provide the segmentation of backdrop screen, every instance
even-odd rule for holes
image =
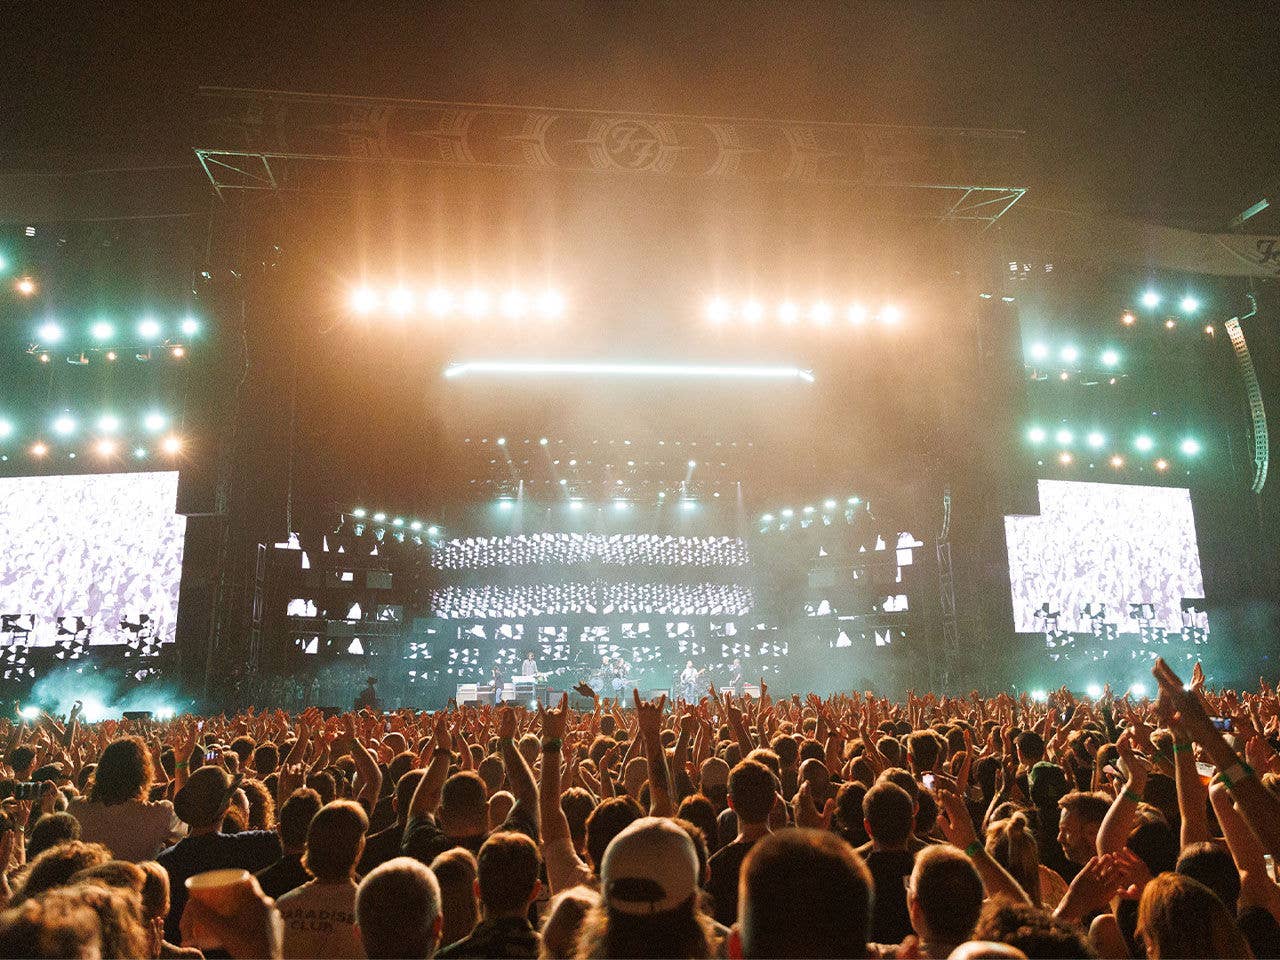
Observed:
[[[19,617],[18,624],[35,626],[30,639],[37,645],[53,644],[60,618],[65,628],[76,629],[74,618],[83,617],[90,644],[128,642],[139,635],[120,626],[122,620],[142,625],[154,644],[174,640],[186,518],[175,513],[178,472],[155,472],[65,476],[0,478],[0,614]]]
[[[1181,600],[1204,597],[1203,581],[1189,489],[1047,480],[1038,481],[1040,512],[1038,516],[1007,516],[1005,522],[1015,627],[1018,632],[1042,632],[1046,626],[1037,614],[1047,602],[1049,611],[1059,613],[1058,628],[1070,632],[1088,632],[1091,618],[1082,609],[1089,604],[1105,606],[1105,622],[1123,625],[1123,632],[1136,632],[1140,624],[1130,616],[1130,603],[1151,604],[1154,614],[1152,624],[1175,630],[1182,629]]]

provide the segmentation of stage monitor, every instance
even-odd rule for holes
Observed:
[[[1137,633],[1144,627],[1179,631],[1183,628],[1182,600],[1204,597],[1202,573],[1189,489],[1180,488],[1050,480],[1038,480],[1040,515],[1004,517],[1015,628],[1020,634],[1059,631],[1082,634],[1104,623],[1117,625],[1122,633]]]
[[[0,612],[12,626],[23,625],[23,636],[0,635],[0,641],[46,647],[75,640],[86,645],[128,643],[139,648],[173,641],[175,634],[186,519],[175,512],[178,472],[0,477]]]

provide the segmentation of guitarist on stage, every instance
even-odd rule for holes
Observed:
[[[680,676],[680,696],[688,703],[695,703],[698,699],[697,681],[704,671],[696,670],[692,660],[688,660],[684,669]]]

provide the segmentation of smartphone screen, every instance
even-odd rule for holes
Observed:
[[[1232,721],[1230,717],[1210,717],[1211,721],[1214,727],[1221,731],[1230,732],[1232,728]]]
[[[932,792],[935,786],[935,775],[931,773],[924,773],[921,778],[923,786],[929,791]]]
[[[205,754],[205,763],[215,763],[219,761],[220,757],[217,751],[207,751]]]

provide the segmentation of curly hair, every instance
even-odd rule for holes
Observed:
[[[89,793],[89,801],[109,806],[145,798],[152,784],[154,777],[152,759],[144,741],[135,735],[117,739],[108,744],[100,756]]]

